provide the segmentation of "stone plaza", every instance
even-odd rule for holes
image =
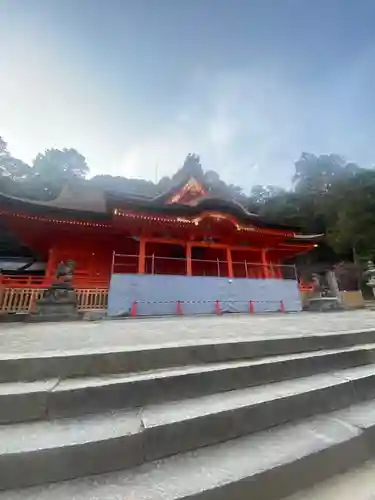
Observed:
[[[255,500],[349,499],[368,500],[375,494],[371,479],[374,470],[375,426],[375,310],[353,312],[260,314],[107,320],[32,324],[10,323],[0,325],[0,500],[115,500],[250,499]]]
[[[195,344],[226,341],[267,339],[271,337],[288,336],[320,335],[326,333],[345,332],[375,328],[375,311],[362,310],[342,313],[317,314],[309,313],[250,315],[230,314],[221,316],[181,317],[141,319],[129,319],[106,321],[96,321],[60,323],[30,324],[16,323],[0,324],[0,351],[3,356],[25,356],[29,354],[82,351],[107,351],[122,350],[153,346]]]

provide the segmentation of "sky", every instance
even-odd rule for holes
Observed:
[[[11,154],[28,162],[47,148],[76,147],[87,159],[92,175],[107,174],[155,180],[178,170],[188,153],[200,154],[203,168],[216,170],[225,181],[243,186],[246,193],[255,184],[290,185],[294,162],[304,150],[316,154],[337,153],[368,168],[375,163],[375,2],[371,0],[16,0],[0,0],[0,135],[7,141]]]

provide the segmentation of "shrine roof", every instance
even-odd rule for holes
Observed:
[[[214,189],[204,179],[191,175],[185,176],[174,183],[164,192],[153,196],[104,190],[92,185],[89,181],[78,181],[73,185],[65,185],[57,197],[47,201],[26,199],[12,196],[0,192],[0,205],[10,208],[15,212],[19,211],[68,217],[82,219],[110,219],[116,209],[127,210],[134,212],[142,212],[172,216],[193,217],[205,212],[218,212],[235,217],[242,224],[278,230],[289,231],[295,233],[293,239],[308,242],[321,237],[323,235],[300,235],[297,228],[267,221],[258,215],[249,211],[242,203],[225,193],[221,193]]]
[[[165,192],[152,196],[126,195],[112,191],[107,193],[107,206],[110,208],[130,208],[134,210],[148,210],[154,212],[182,215],[195,215],[207,210],[223,211],[229,214],[242,217],[244,216],[259,219],[258,215],[254,213],[250,213],[242,204],[232,197],[218,192],[203,179],[198,176],[186,176],[179,181],[171,185]]]
[[[109,218],[110,214],[108,213],[105,194],[102,190],[89,186],[80,184],[76,186],[65,185],[57,197],[50,200],[37,200],[13,196],[0,192],[0,204],[16,211],[20,211],[34,213],[42,213],[52,215],[65,215],[73,218],[78,216],[84,218],[94,219]]]

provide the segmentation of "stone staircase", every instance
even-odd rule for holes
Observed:
[[[375,330],[358,332],[192,345],[151,347],[135,350],[18,358],[9,356],[0,360],[0,500],[129,500],[235,499],[268,500],[284,498],[316,483],[363,464],[375,454]]]

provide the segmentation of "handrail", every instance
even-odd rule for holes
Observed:
[[[145,274],[183,275],[243,278],[261,278],[284,279],[297,279],[296,274],[296,269],[294,265],[279,264],[270,262],[266,263],[254,262],[245,260],[241,261],[232,261],[220,259],[191,259],[176,257],[157,256],[153,254],[151,255],[146,255],[144,259],[145,265]],[[139,256],[134,254],[119,254],[113,253],[112,273],[117,274],[138,274]]]
[[[37,300],[41,298],[46,288],[21,288],[9,287],[0,290],[0,313],[21,313],[26,314],[34,312]],[[82,312],[96,310],[104,311],[107,309],[108,301],[108,288],[105,287],[101,288],[80,288],[76,290],[78,304],[77,305],[77,309]]]
[[[290,264],[274,264],[270,261],[267,265],[260,262],[256,262],[244,260],[241,261],[232,261],[233,264],[243,264],[245,261],[248,265],[259,266],[264,266],[266,265],[276,267],[291,268],[295,269],[295,266]],[[187,258],[174,257],[158,256],[152,255],[145,255],[145,259],[164,260],[186,262]],[[216,259],[196,259],[192,258],[191,260],[192,262],[213,263],[228,263],[228,260]],[[139,255],[135,254],[119,254],[115,253],[113,257],[117,257],[136,258],[138,261]]]
[[[146,274],[156,275],[160,274],[171,275],[182,275],[243,278],[258,279],[266,278],[279,279],[296,279],[296,270],[294,265],[252,262],[244,260],[231,262],[227,260],[217,259],[191,259],[188,272],[188,260],[184,258],[147,255],[145,259],[145,270]],[[46,276],[9,275],[3,274],[0,278],[0,287],[25,288],[32,288],[39,289],[46,288],[52,285],[54,279],[52,275]],[[118,274],[138,274],[138,255],[120,254],[115,253],[113,259],[112,272]],[[73,287],[78,288],[100,288],[109,286],[110,276],[94,276],[84,273],[77,273],[73,279]],[[305,291],[312,289],[300,283],[300,289]]]
[[[6,275],[0,275],[0,287],[5,287],[22,288],[26,287],[33,288],[46,288],[52,285],[54,279],[53,276],[28,276]],[[75,287],[88,288],[95,288],[108,287],[109,283],[109,277],[106,279],[88,276],[79,276],[73,278],[73,284]]]

